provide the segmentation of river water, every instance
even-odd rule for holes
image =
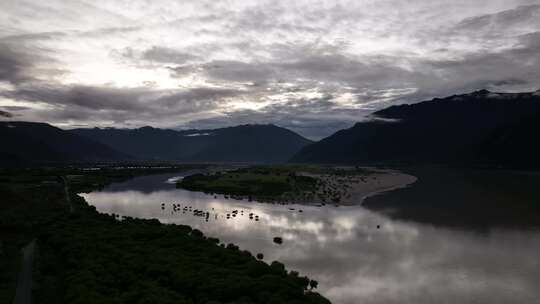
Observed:
[[[178,173],[138,177],[123,183],[112,184],[101,191],[82,195],[101,212],[143,218],[156,218],[163,222],[189,225],[202,231],[208,236],[217,237],[223,242],[236,244],[254,254],[263,252],[265,261],[280,260],[290,270],[295,270],[319,282],[319,291],[336,304],[391,303],[540,303],[540,231],[532,229],[492,229],[482,232],[394,220],[359,206],[330,206],[278,205],[244,201],[177,189],[173,182]],[[208,212],[208,216],[194,215],[193,209]],[[283,244],[273,243],[273,237],[282,237]],[[172,204],[177,204],[176,212]]]

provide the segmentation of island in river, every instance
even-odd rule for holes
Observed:
[[[213,171],[187,176],[177,181],[177,187],[192,191],[199,191],[211,194],[223,194],[232,198],[254,200],[261,202],[279,203],[284,204],[290,203],[323,205],[327,204],[348,205],[361,203],[365,198],[382,192],[405,187],[417,181],[415,176],[388,169],[352,166],[336,166],[296,165],[283,165],[281,166],[257,166],[227,171]]]

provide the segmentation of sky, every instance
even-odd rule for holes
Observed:
[[[442,0],[262,1],[236,0],[227,1],[115,0],[1,0],[0,5],[0,119],[47,122],[63,128],[88,127],[104,127],[133,128],[147,125],[166,128],[212,128],[250,123],[271,123],[288,128],[312,139],[319,139],[370,117],[372,112],[394,104],[409,103],[482,89],[505,92],[540,90],[540,0]]]

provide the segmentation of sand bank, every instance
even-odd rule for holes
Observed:
[[[326,194],[320,196],[326,198],[321,201],[317,198],[314,203],[327,203],[339,205],[349,205],[360,204],[368,197],[384,192],[406,187],[417,181],[417,177],[400,172],[396,170],[371,168],[364,168],[370,172],[364,175],[339,176],[337,175],[327,175],[305,174],[310,176],[315,177],[324,182],[324,186],[317,191]],[[331,197],[339,197],[339,200],[332,201]]]

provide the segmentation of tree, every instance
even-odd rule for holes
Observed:
[[[315,280],[310,280],[309,285],[311,290],[314,290],[312,289],[317,288],[318,284],[319,283]]]

